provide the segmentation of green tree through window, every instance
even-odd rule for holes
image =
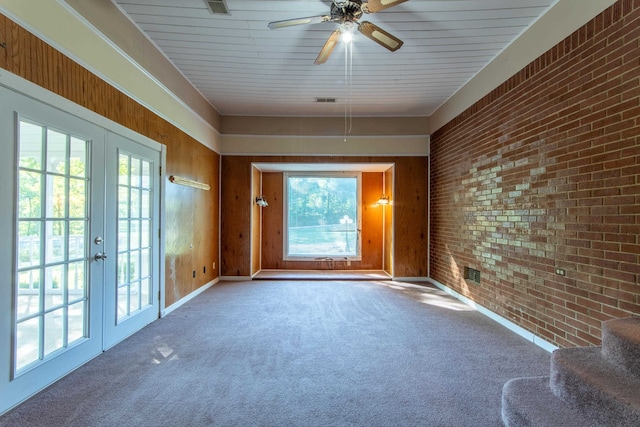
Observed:
[[[287,192],[286,219],[286,254],[287,258],[308,257],[316,258],[323,257],[348,258],[359,257],[358,227],[359,221],[359,183],[360,175],[355,173],[343,174],[326,174],[308,175],[289,173],[286,177]]]

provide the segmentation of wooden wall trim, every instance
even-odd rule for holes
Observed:
[[[290,117],[268,116],[223,116],[222,121],[221,133],[228,135],[244,135],[283,136],[287,135],[306,136],[332,136],[345,137],[344,117]],[[347,137],[362,136],[405,136],[428,135],[429,123],[429,117],[352,117],[352,127]]]
[[[231,155],[276,156],[281,155],[304,156],[308,155],[325,156],[417,156],[429,156],[429,135],[350,136],[341,136],[285,135],[222,135],[222,143],[221,147],[223,155]]]
[[[220,135],[213,125],[199,115],[180,98],[179,93],[174,93],[161,84],[158,79],[129,57],[111,41],[88,25],[84,19],[63,1],[20,1],[0,0],[0,11],[51,47],[55,48],[57,54],[63,55],[90,71],[98,78],[108,83],[155,114],[166,120],[204,145],[216,151],[220,152]],[[9,42],[9,58],[13,49],[20,49]],[[99,4],[104,2],[94,1],[89,3]],[[91,87],[87,85],[86,90],[90,91]],[[39,68],[32,68],[36,73]]]

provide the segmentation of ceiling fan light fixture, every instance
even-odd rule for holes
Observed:
[[[301,25],[329,22],[339,23],[340,28],[334,31],[327,40],[315,61],[316,66],[325,63],[339,41],[343,41],[350,47],[356,27],[364,35],[392,52],[400,48],[404,42],[370,22],[358,22],[363,13],[374,13],[409,0],[333,0],[331,4],[330,15],[323,15],[276,21],[268,23],[268,28],[275,29]],[[204,0],[208,1],[225,1],[223,0]]]

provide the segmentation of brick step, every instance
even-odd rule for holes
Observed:
[[[551,373],[549,385],[552,392],[574,409],[578,410],[588,418],[602,424],[623,427],[640,426],[640,380],[636,377],[629,375],[628,372],[607,361],[598,346],[589,348],[567,348],[554,351],[551,358]]]
[[[502,419],[506,427],[527,427],[531,426],[540,427],[604,427],[604,425],[594,424],[593,421],[581,414],[578,410],[571,407],[553,394],[549,386],[549,376],[543,377],[519,378],[511,380],[504,385],[502,395]]]
[[[611,363],[624,369],[631,375],[640,378],[640,317],[630,317],[632,318],[618,319],[604,322],[602,333],[602,351],[603,357]]]

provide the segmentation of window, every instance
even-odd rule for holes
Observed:
[[[289,172],[284,175],[285,212],[284,217],[284,244],[286,260],[329,258],[360,260],[360,202],[361,174],[357,172],[307,173],[297,173]]]

